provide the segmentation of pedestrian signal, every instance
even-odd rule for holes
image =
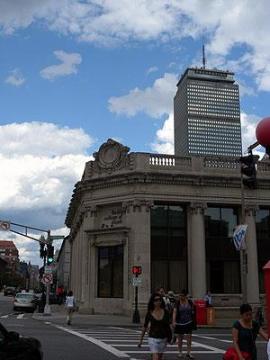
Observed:
[[[140,266],[133,266],[132,269],[132,273],[135,275],[140,275],[142,272],[142,267]]]

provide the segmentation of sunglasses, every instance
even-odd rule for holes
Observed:
[[[161,299],[160,298],[156,298],[155,297],[154,302],[161,302]]]

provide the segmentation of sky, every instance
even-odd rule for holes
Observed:
[[[68,231],[64,224],[68,206],[75,183],[80,180],[85,164],[108,138],[113,138],[134,151],[153,152],[173,154],[173,98],[175,94],[177,81],[187,66],[202,66],[202,43],[206,47],[207,67],[233,71],[240,88],[243,150],[256,141],[255,134],[256,125],[261,119],[270,115],[269,104],[270,80],[270,24],[269,20],[270,0],[261,0],[255,4],[253,0],[59,0],[0,0],[0,158],[1,162],[0,193],[0,220],[9,220],[15,223],[52,230],[52,234],[67,235]],[[2,230],[0,240],[14,240],[20,252],[20,259],[39,265],[39,243]]]

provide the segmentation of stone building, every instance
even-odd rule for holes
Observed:
[[[144,309],[151,293],[157,286],[164,286],[166,290],[178,292],[186,287],[193,298],[202,298],[208,288],[212,291],[216,304],[233,306],[240,304],[242,294],[241,261],[239,252],[235,250],[232,240],[233,228],[241,222],[241,192],[240,165],[237,158],[209,156],[180,157],[158,154],[129,152],[128,148],[109,138],[94,155],[94,161],[87,161],[82,179],[76,184],[67,215],[65,224],[70,228],[71,260],[71,286],[80,304],[80,309],[93,313],[132,313],[134,299],[134,289],[132,283],[132,266],[137,265],[142,266],[141,285],[139,289],[139,308]],[[259,295],[263,292],[262,267],[270,258],[270,161],[263,161],[258,163],[258,188],[254,190],[246,189],[244,194],[245,206],[245,218],[243,222],[249,225],[246,237],[247,247],[247,298],[250,303],[260,303]]]
[[[68,291],[70,287],[70,245],[69,238],[65,237],[62,243],[61,247],[57,256],[57,287],[59,286],[63,286],[66,291]]]
[[[9,272],[14,273],[18,271],[19,267],[19,254],[18,250],[13,241],[4,240],[0,240],[0,256],[6,261],[8,265],[7,267]]]

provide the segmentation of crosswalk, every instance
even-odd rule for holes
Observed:
[[[28,315],[30,314],[20,313],[16,312],[18,313],[11,313],[3,315],[0,314],[0,319],[3,319],[16,318],[20,320],[24,319],[30,316]]]
[[[119,358],[126,358],[134,360],[145,359],[150,353],[146,336],[141,347],[138,347],[138,344],[140,336],[140,331],[133,329],[116,327],[100,328],[88,328],[72,327],[72,328],[55,325],[59,329],[84,339],[98,346],[111,353]],[[212,355],[223,354],[225,350],[197,341],[200,338],[195,338],[197,340],[192,342],[192,353],[197,357],[198,354],[206,355],[207,354]],[[177,345],[168,345],[166,351],[166,359],[175,359],[178,353]],[[183,349],[184,353],[186,350],[186,343],[184,340]]]

